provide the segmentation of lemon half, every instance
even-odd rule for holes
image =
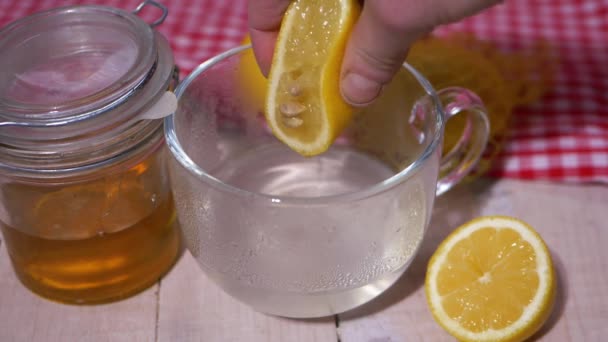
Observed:
[[[498,216],[487,216],[470,221],[457,229],[444,240],[434,254],[429,262],[425,284],[426,295],[432,314],[439,324],[452,335],[463,341],[521,341],[529,337],[539,330],[550,314],[555,296],[555,278],[551,257],[547,248],[541,237],[527,224],[515,218]]]
[[[268,89],[266,97],[266,119],[276,137],[295,151],[305,156],[312,156],[325,152],[350,121],[353,113],[353,108],[343,101],[339,90],[340,70],[347,39],[360,11],[357,0],[297,0],[292,2],[285,13],[279,34],[268,79]]]

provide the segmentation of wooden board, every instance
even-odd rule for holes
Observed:
[[[542,236],[550,248],[557,271],[559,286],[557,303],[550,321],[534,339],[546,341],[604,341],[608,333],[608,213],[608,188],[600,186],[570,186],[508,181],[497,183],[487,181],[456,189],[437,201],[427,237],[418,256],[406,273],[394,287],[376,301],[358,309],[340,316],[339,334],[343,342],[370,341],[453,341],[433,320],[427,308],[423,287],[426,266],[431,255],[443,238],[452,230],[461,224],[479,215],[511,215],[522,219],[532,225]]]
[[[91,341],[134,342],[155,340],[156,313],[158,304],[157,285],[129,299],[110,304],[93,306],[78,306],[58,304],[36,296],[23,287],[15,277],[4,245],[0,245],[0,341],[4,342],[21,341],[33,341],[58,342],[75,341],[84,342]]]
[[[333,318],[308,321],[284,319],[257,313],[226,295],[201,272],[192,257],[187,252],[160,284],[130,299],[107,305],[84,307],[61,305],[36,297],[21,286],[14,276],[4,246],[0,240],[0,341],[276,341],[339,341],[343,342],[422,341],[454,341],[432,319],[425,303],[423,285],[426,263],[439,242],[453,229],[462,223],[479,215],[494,214],[514,215],[528,222],[538,230],[551,249],[559,278],[558,300],[552,316],[545,328],[535,339],[539,341],[603,341],[608,334],[608,209],[608,187],[598,185],[592,186],[559,185],[514,181],[480,181],[474,184],[455,189],[437,201],[427,236],[415,261],[398,283],[378,299],[351,312],[340,315],[337,328]]]

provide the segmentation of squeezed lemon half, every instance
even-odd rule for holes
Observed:
[[[348,36],[360,12],[360,8],[356,0],[297,0],[292,2],[285,13],[279,34],[268,79],[268,87],[266,95],[266,119],[275,136],[293,150],[305,156],[312,156],[325,152],[350,121],[353,114],[353,108],[343,100],[339,90],[340,70]]]

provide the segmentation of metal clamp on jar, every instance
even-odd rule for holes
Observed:
[[[162,23],[167,14],[166,7],[152,1],[145,1],[132,13],[104,6],[72,6],[41,12],[19,20],[0,30],[0,193],[0,225],[15,272],[24,285],[41,296],[68,303],[99,303],[126,297],[152,285],[173,265],[179,253],[179,233],[174,224],[175,216],[165,163],[166,154],[160,117],[170,114],[175,108],[175,97],[169,92],[175,86],[177,74],[169,44],[153,27]],[[149,26],[136,14],[147,4],[162,9],[162,16]]]

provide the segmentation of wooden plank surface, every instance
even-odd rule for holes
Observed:
[[[0,341],[267,341],[339,341],[343,342],[422,341],[453,341],[433,320],[427,308],[423,291],[423,280],[428,259],[440,241],[453,229],[462,223],[479,215],[494,214],[512,215],[527,221],[539,231],[551,249],[559,278],[558,300],[552,316],[542,333],[534,338],[539,341],[603,341],[608,334],[608,199],[608,186],[587,186],[557,185],[516,181],[479,181],[474,184],[457,188],[436,202],[433,218],[420,253],[406,273],[388,292],[369,304],[339,317],[337,329],[333,318],[310,321],[282,319],[257,313],[226,295],[202,274],[192,257],[187,252],[160,284],[130,299],[107,305],[84,307],[56,304],[37,297],[22,287],[13,275],[4,247],[0,240]]]
[[[157,285],[129,299],[110,304],[91,306],[79,306],[59,304],[38,297],[24,288],[14,276],[5,247],[0,245],[0,342],[38,341],[53,342],[79,341],[77,342],[100,341],[124,342],[155,341],[156,316],[158,300],[157,291]]]
[[[406,273],[393,288],[373,302],[353,311],[340,316],[338,331],[342,342],[373,341],[449,341],[454,340],[434,322],[426,305],[423,286],[426,266],[431,255],[441,241],[453,229],[476,216],[498,214],[515,216],[531,224],[543,237],[552,253],[558,276],[558,299],[551,318],[543,330],[534,339],[542,341],[605,341],[608,334],[608,186],[573,186],[507,181],[496,183],[486,181],[455,189],[437,201],[428,233],[418,256]]]

